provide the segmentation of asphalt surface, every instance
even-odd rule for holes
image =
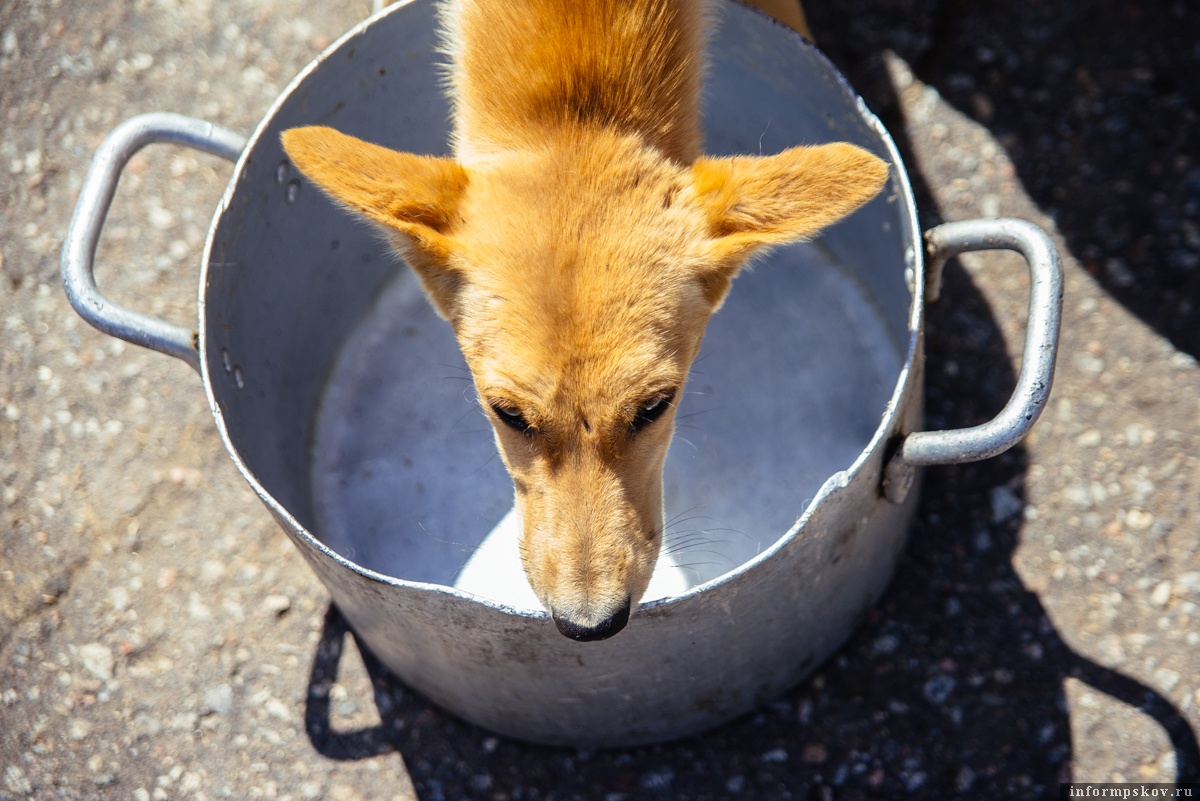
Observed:
[[[292,76],[329,42],[372,11],[371,3],[303,4],[273,0],[3,0],[0,4],[0,765],[0,798],[681,799],[1041,798],[1056,794],[1059,781],[1171,781],[1200,771],[1200,338],[1200,14],[1192,3],[867,1],[808,5],[814,33],[899,140],[918,191],[923,225],[982,216],[1022,216],[1051,231],[1065,256],[1067,291],[1057,380],[1048,410],[1024,445],[986,463],[929,470],[910,543],[889,590],[862,629],[814,677],[764,708],[715,731],[677,743],[622,751],[572,752],[510,742],[447,716],[360,653],[318,582],[224,455],[195,374],[182,363],[117,342],[91,329],[70,310],[58,280],[58,250],[91,153],[117,122],[142,111],[181,111],[248,133]],[[231,169],[221,160],[163,146],[136,157],[126,172],[98,253],[98,280],[117,300],[174,321],[194,321],[197,265],[205,230]],[[1008,396],[1019,357],[1027,283],[1019,258],[989,253],[952,262],[929,322],[928,425],[965,426],[990,418]]]

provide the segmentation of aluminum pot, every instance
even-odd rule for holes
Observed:
[[[578,746],[633,745],[684,736],[728,720],[783,692],[825,660],[865,617],[888,583],[914,511],[919,467],[988,458],[1019,441],[1044,407],[1053,373],[1062,289],[1059,256],[1042,230],[1015,219],[950,223],[920,235],[909,181],[891,138],[822,54],[788,30],[741,4],[720,4],[705,92],[705,144],[710,153],[774,152],[796,143],[847,140],[889,161],[891,181],[879,197],[811,243],[781,249],[741,278],[712,322],[688,385],[666,471],[667,541],[654,584],[625,631],[599,643],[564,639],[523,588],[511,513],[511,490],[448,325],[434,317],[409,271],[386,253],[372,232],[334,207],[289,165],[279,143],[281,130],[318,122],[394,148],[422,153],[446,153],[449,111],[441,90],[433,3],[414,0],[393,5],[350,31],[295,78],[249,139],[211,124],[167,113],[138,116],[117,127],[101,146],[84,183],[63,249],[65,291],[79,314],[102,331],[185,360],[199,371],[219,433],[238,468],[309,562],[363,643],[411,686],[465,719],[518,739]],[[93,277],[93,256],[122,168],[135,151],[152,141],[180,144],[236,160],[233,176],[208,232],[200,282],[198,328],[179,327],[118,306],[101,295]],[[957,252],[1009,248],[1024,254],[1032,276],[1028,329],[1017,389],[1000,415],[980,427],[955,431],[921,432],[924,305],[936,296],[939,266]]]

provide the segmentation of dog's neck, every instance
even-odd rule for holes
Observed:
[[[702,68],[705,15],[703,0],[450,0],[444,8],[446,48],[454,62],[450,84],[455,123],[455,155],[461,163],[479,162],[499,152],[543,148],[548,131],[578,139],[600,129],[635,137],[679,164],[689,164],[700,155],[698,99]]]

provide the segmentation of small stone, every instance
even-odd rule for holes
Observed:
[[[195,729],[198,723],[198,715],[194,712],[183,712],[172,716],[168,723],[171,729],[175,731],[190,731]]]
[[[33,789],[32,784],[25,775],[23,770],[18,765],[9,765],[5,771],[5,784],[11,792],[20,795],[27,795],[31,793]]]
[[[204,481],[204,475],[198,469],[175,466],[169,469],[168,474],[168,479],[172,484],[182,486],[188,489],[197,489]]]
[[[156,586],[160,589],[169,589],[174,585],[179,575],[178,569],[173,567],[163,568],[156,581]]]
[[[903,773],[903,778],[906,790],[913,793],[923,787],[927,780],[927,774],[923,771],[916,771]]]
[[[1064,492],[1067,500],[1075,506],[1081,509],[1089,509],[1095,504],[1086,485],[1078,484],[1068,487]]]
[[[0,54],[7,60],[15,60],[20,57],[19,48],[19,42],[16,35],[15,29],[10,27],[6,29],[0,42]]]
[[[745,788],[746,780],[745,775],[735,775],[727,780],[725,784],[726,790],[731,793],[740,793]]]
[[[70,739],[77,742],[84,740],[90,735],[93,729],[93,725],[90,721],[82,719],[75,719],[70,722],[68,733]]]
[[[1125,520],[1126,525],[1132,530],[1137,531],[1144,531],[1150,529],[1155,520],[1153,515],[1141,509],[1133,509],[1126,513]]]
[[[1124,433],[1125,439],[1127,444],[1132,447],[1136,447],[1141,445],[1143,441],[1143,428],[1139,425],[1135,423],[1127,426]]]
[[[968,766],[963,766],[959,771],[957,775],[955,784],[956,788],[959,792],[965,792],[970,790],[974,784],[976,777],[975,772]]]
[[[977,552],[984,553],[991,549],[992,543],[992,539],[990,534],[987,530],[981,529],[975,533],[972,539],[973,546]]]
[[[1102,439],[1101,432],[1095,429],[1090,429],[1076,438],[1076,444],[1081,447],[1096,447],[1101,443]]]
[[[998,524],[1016,516],[1022,511],[1024,503],[1011,488],[1002,485],[992,488],[990,493],[991,509],[991,523]]]
[[[788,757],[788,752],[782,748],[777,748],[762,754],[761,759],[762,761],[770,763],[783,763],[787,761]]]
[[[170,228],[174,223],[174,215],[169,211],[161,207],[156,207],[151,208],[148,214],[148,220],[153,227],[159,230],[164,230]]]
[[[802,753],[802,759],[806,764],[817,765],[824,764],[828,759],[828,750],[826,746],[820,743],[810,743],[805,746]]]
[[[267,611],[276,615],[281,615],[290,609],[291,602],[289,597],[281,594],[272,594],[264,598],[262,606]]]
[[[291,713],[288,707],[280,699],[271,698],[265,705],[266,712],[272,716],[284,721],[291,720]]]
[[[946,701],[953,692],[956,686],[956,681],[950,676],[938,675],[926,682],[923,687],[923,694],[927,700],[934,704],[940,705]]]
[[[224,576],[225,572],[225,567],[222,562],[215,560],[207,560],[202,566],[200,572],[200,577],[203,582],[211,584],[216,582]]]
[[[60,575],[51,577],[43,584],[42,593],[42,599],[44,603],[48,605],[52,604],[69,589],[69,583],[65,576]]]
[[[110,649],[101,643],[91,643],[79,647],[78,652],[79,659],[84,667],[97,678],[106,682],[112,678],[115,661],[114,655]]]
[[[1097,376],[1103,373],[1105,368],[1105,364],[1103,360],[1085,352],[1077,354],[1075,362],[1086,373],[1093,376]]]
[[[674,770],[669,767],[664,767],[659,769],[650,771],[642,776],[639,783],[643,789],[652,790],[665,790],[669,788],[673,781],[675,776]]]
[[[1170,580],[1165,580],[1156,585],[1150,595],[1149,599],[1152,604],[1158,607],[1164,607],[1169,603],[1172,592],[1172,585]]]
[[[209,621],[212,617],[211,612],[201,599],[198,593],[191,593],[188,605],[188,614],[190,618],[196,621]]]
[[[883,635],[875,640],[872,645],[873,651],[879,654],[889,654],[893,653],[897,650],[899,643],[898,637],[892,635]]]
[[[206,712],[210,714],[223,715],[227,714],[232,707],[233,699],[233,691],[229,684],[223,683],[206,692],[204,699]]]
[[[1124,261],[1118,258],[1110,258],[1106,260],[1105,268],[1112,283],[1119,288],[1128,288],[1136,283],[1136,276]]]
[[[268,77],[265,71],[259,67],[252,65],[243,70],[241,77],[243,85],[249,87],[262,87],[266,82]]]
[[[1177,686],[1181,678],[1181,673],[1167,668],[1158,668],[1153,675],[1154,682],[1162,692],[1169,692]]]
[[[1111,633],[1101,637],[1098,644],[1099,654],[1107,666],[1114,666],[1119,665],[1126,660],[1126,655],[1121,643],[1120,637],[1117,634]]]
[[[1176,577],[1173,589],[1181,593],[1195,593],[1200,592],[1200,571],[1190,571],[1181,574]]]

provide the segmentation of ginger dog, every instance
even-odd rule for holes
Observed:
[[[381,227],[418,276],[436,310],[452,324],[515,488],[515,503],[523,521],[521,556],[529,582],[563,634],[577,640],[603,639],[621,630],[647,587],[659,553],[664,525],[662,472],[684,383],[708,322],[747,259],[766,248],[811,236],[875,196],[888,176],[884,162],[849,144],[797,147],[772,156],[707,158],[702,155],[698,105],[706,14],[702,0],[452,0],[442,8],[454,118],[453,158],[395,152],[318,126],[285,131],[284,146],[295,165],[340,204]],[[787,22],[803,31],[798,5]]]

